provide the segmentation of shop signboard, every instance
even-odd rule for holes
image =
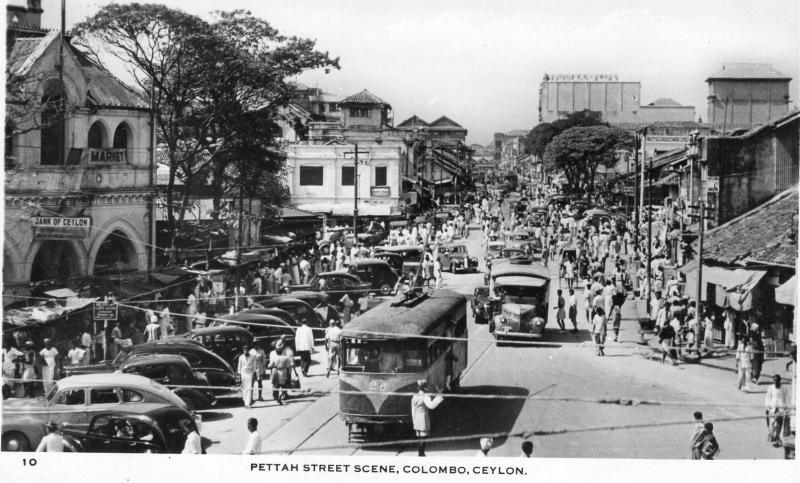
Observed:
[[[98,301],[94,303],[93,310],[93,320],[98,321],[104,320],[106,321],[118,319],[118,306],[116,302],[112,301]]]
[[[88,238],[91,225],[91,218],[87,217],[50,217],[38,216],[32,218],[32,223],[35,240],[51,240],[74,239],[81,239]]]
[[[390,197],[390,191],[391,193],[390,187],[386,186],[373,186],[370,191],[371,197],[382,198],[386,198]]]

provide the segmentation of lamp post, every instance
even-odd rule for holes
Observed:
[[[704,224],[705,226],[705,201],[701,193],[698,193],[698,206],[699,242],[697,271],[696,302],[697,306],[696,308],[695,321],[698,328],[700,327],[701,315],[702,280],[703,260]],[[695,162],[699,157],[699,150],[698,141],[699,131],[695,130],[690,135],[690,139],[687,154],[690,164],[690,172],[693,172],[693,166]],[[702,185],[699,185],[700,191],[702,191]],[[690,192],[690,201],[692,197]]]

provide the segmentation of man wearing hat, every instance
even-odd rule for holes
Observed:
[[[476,456],[477,457],[487,457],[489,451],[493,445],[493,438],[480,438],[480,449]]]
[[[440,405],[444,400],[442,396],[438,395],[434,398],[427,394],[428,382],[423,379],[417,380],[418,392],[412,396],[411,403],[412,422],[418,441],[418,456],[425,456],[425,445],[424,438],[428,437],[430,430],[430,418],[429,411],[434,409]],[[437,393],[440,393],[440,388],[436,387]]]
[[[57,432],[58,426],[56,422],[51,420],[46,426],[47,434],[42,439],[36,449],[36,452],[64,452],[64,441],[62,436]]]

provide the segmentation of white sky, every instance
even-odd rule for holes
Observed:
[[[538,121],[538,87],[544,73],[619,73],[622,79],[642,82],[642,103],[648,103],[660,97],[671,97],[683,104],[695,105],[697,115],[706,118],[706,76],[720,69],[723,62],[766,62],[796,80],[798,75],[800,13],[797,0],[530,0],[415,0],[393,1],[365,0],[225,0],[174,0],[161,2],[202,16],[215,9],[248,9],[284,33],[317,39],[319,49],[341,57],[342,70],[329,73],[311,72],[297,80],[345,96],[365,88],[392,104],[396,124],[415,113],[430,122],[444,113],[468,129],[470,143],[488,144],[493,133],[532,128]],[[99,0],[67,0],[67,28],[111,1]],[[44,27],[58,28],[60,0],[43,0]],[[798,103],[797,80],[792,81],[792,102]]]

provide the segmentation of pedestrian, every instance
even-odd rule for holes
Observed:
[[[295,346],[301,361],[301,371],[304,377],[308,377],[308,371],[310,367],[311,359],[311,353],[314,349],[314,337],[312,329],[307,326],[307,319],[303,318],[300,326],[297,330],[295,336]]]
[[[578,333],[577,322],[577,318],[578,306],[577,297],[573,288],[569,288],[568,309],[568,315],[573,327],[572,333]]]
[[[252,392],[253,378],[255,370],[255,361],[250,352],[251,347],[248,343],[243,346],[243,351],[239,356],[237,371],[241,379],[242,395],[244,407],[250,410],[252,402]]]
[[[198,313],[198,302],[196,297],[194,291],[190,291],[187,297],[187,314],[185,318],[185,332],[191,332],[194,328],[196,321],[196,317]]]
[[[619,342],[619,334],[621,322],[621,309],[619,305],[614,304],[612,307],[612,311],[610,317],[612,323],[612,327],[614,332],[614,342]]]
[[[254,344],[254,348],[250,350],[250,354],[253,358],[254,362],[253,391],[252,399],[255,400],[255,386],[258,385],[258,401],[264,401],[262,397],[263,385],[263,380],[265,375],[267,362],[267,355],[265,352],[261,341],[256,341]]]
[[[765,357],[765,351],[761,332],[757,324],[753,324],[754,328],[751,331],[750,341],[751,353],[751,375],[753,384],[757,384],[761,374]]]
[[[487,457],[489,452],[493,445],[493,438],[480,438],[480,449],[476,455],[476,457]]]
[[[591,284],[587,282],[583,295],[585,304],[586,320],[587,325],[591,325],[591,320],[593,313],[592,309],[594,297],[594,293],[591,288]]]
[[[531,441],[527,440],[522,442],[521,447],[522,454],[519,456],[525,458],[530,458],[532,454],[533,450],[533,444]]]
[[[592,320],[592,325],[591,332],[595,342],[596,350],[596,354],[599,356],[604,356],[604,345],[606,337],[607,325],[604,311],[602,307],[597,307]]]
[[[203,451],[202,446],[202,440],[197,430],[196,424],[192,421],[188,419],[180,419],[179,422],[187,436],[181,454],[202,454]]]
[[[702,320],[702,324],[704,332],[704,342],[705,348],[709,351],[713,351],[714,347],[714,333],[713,322],[710,316],[706,312]]]
[[[554,309],[557,311],[556,320],[558,324],[561,334],[565,334],[565,323],[564,323],[566,316],[565,307],[566,303],[562,294],[562,290],[558,288],[557,293],[557,307]]]
[[[43,340],[45,347],[38,353],[42,361],[41,372],[43,383],[44,394],[48,394],[54,383],[55,373],[57,361],[59,357],[59,353],[57,349],[53,347],[51,339],[47,338]]]
[[[4,341],[2,353],[3,399],[16,395],[16,383],[13,381],[17,378],[18,366],[18,361],[24,358],[24,353],[12,345],[11,337],[6,337]]]
[[[277,402],[278,405],[283,405],[285,393],[284,389],[287,384],[288,370],[286,358],[283,353],[284,345],[283,340],[278,339],[274,349],[270,352],[268,368],[270,369],[271,377],[273,399]]]
[[[789,399],[790,397],[788,388],[782,384],[782,377],[777,374],[773,376],[773,384],[767,390],[765,397],[765,401],[766,419],[768,431],[768,441],[776,448],[782,446],[781,433],[783,429],[783,436],[789,436],[790,432],[790,417],[788,411],[791,406]]]
[[[331,372],[335,367],[338,376],[339,372],[339,366],[341,331],[335,320],[331,320],[328,328],[325,334],[326,350],[328,354],[328,365],[326,377],[329,377]]]
[[[749,383],[751,379],[751,358],[752,350],[749,345],[747,337],[743,337],[739,342],[736,352],[736,366],[738,373],[737,384],[737,388],[746,392],[748,392]]]
[[[71,343],[71,348],[68,352],[67,357],[71,366],[85,365],[83,363],[85,359],[86,354],[86,350],[82,349],[79,345],[78,341],[74,340]]]
[[[158,323],[158,319],[156,315],[151,311],[151,315],[143,333],[146,337],[147,342],[153,342],[159,339],[160,326]]]
[[[736,345],[736,337],[732,320],[723,312],[723,328],[725,332],[725,344],[726,348],[731,350],[735,349]]]
[[[694,460],[698,460],[702,459],[701,447],[705,431],[702,412],[696,410],[693,414],[695,422],[695,426],[690,439],[690,459]]]
[[[37,355],[34,349],[34,342],[29,340],[25,342],[25,347],[22,365],[23,368],[21,377],[24,391],[24,397],[33,399],[36,376]]]
[[[171,335],[174,329],[171,316],[168,305],[166,303],[162,303],[160,313],[160,336],[162,340],[167,338],[170,334]]]
[[[677,362],[673,349],[676,332],[672,325],[665,323],[658,333],[659,341],[663,351],[662,358],[662,365],[664,362],[668,356],[672,362],[673,366],[677,366]]]
[[[425,440],[429,435],[431,427],[430,416],[429,411],[435,409],[443,402],[444,398],[440,395],[432,398],[427,392],[428,384],[426,380],[422,379],[417,381],[418,392],[411,397],[411,411],[413,427],[418,441],[418,456],[425,457]],[[436,389],[437,395],[441,392],[437,385]]]
[[[701,448],[701,457],[705,460],[713,460],[715,455],[719,452],[719,446],[716,438],[713,432],[713,424],[709,422],[704,424],[704,433],[702,437]]]
[[[261,438],[258,429],[258,422],[256,418],[249,418],[247,422],[247,428],[249,432],[248,440],[242,454],[246,454],[253,455],[261,453]]]
[[[64,452],[64,441],[62,435],[58,433],[58,424],[54,421],[51,420],[46,426],[47,433],[40,442],[35,451],[38,452]]]
[[[87,357],[86,355],[87,364],[92,362],[94,359],[94,347],[93,338],[91,334],[91,323],[87,323],[84,331],[81,335],[80,340],[81,346],[87,350]]]
[[[573,261],[571,257],[564,262],[565,278],[567,282],[568,289],[573,289],[573,286],[575,274],[575,266]]]
[[[343,324],[349,323],[351,319],[351,314],[354,303],[352,299],[350,298],[348,294],[344,294],[341,298],[339,302],[343,309],[342,314],[342,318]]]

